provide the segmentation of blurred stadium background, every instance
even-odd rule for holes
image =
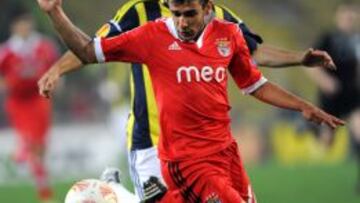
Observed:
[[[356,168],[351,153],[351,147],[346,129],[342,127],[336,134],[335,144],[328,151],[319,144],[300,115],[270,107],[240,94],[235,85],[231,84],[230,89],[234,135],[238,138],[243,156],[253,183],[259,202],[272,203],[298,203],[302,202],[315,203],[351,203],[360,202],[360,195],[355,193]],[[98,177],[105,166],[118,166],[124,172],[122,176],[127,187],[131,188],[126,164],[125,127],[128,109],[128,69],[124,68],[127,64],[112,64],[90,67],[67,76],[55,95],[54,102],[53,128],[51,134],[47,163],[50,168],[52,182],[55,187],[57,198],[62,201],[66,192],[75,180]],[[266,42],[283,47],[300,50],[310,47],[319,33],[331,27],[335,6],[342,0],[274,0],[270,1],[260,0],[215,0],[215,2],[224,4],[233,9],[247,24],[255,32],[260,34]],[[15,166],[9,158],[14,147],[15,139],[4,114],[4,109],[0,108],[0,203],[36,203],[36,196],[30,177],[24,166]],[[124,0],[75,0],[64,2],[66,11],[77,24],[88,33],[93,33],[106,21],[110,19]],[[316,103],[316,87],[301,67],[297,68],[275,70],[261,69],[269,79],[278,83],[295,93]],[[0,0],[0,42],[4,41],[8,35],[9,20],[19,7],[26,6],[34,13],[40,30],[56,39],[55,34],[45,15],[39,11],[34,1],[22,0]],[[0,102],[2,105],[5,92],[0,90]],[[67,50],[62,45],[62,51]]]

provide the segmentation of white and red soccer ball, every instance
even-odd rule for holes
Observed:
[[[65,199],[65,203],[119,203],[116,194],[112,188],[105,182],[99,180],[93,179],[86,179],[75,183],[70,189],[67,194]]]

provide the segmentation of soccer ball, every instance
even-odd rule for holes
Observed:
[[[116,195],[113,189],[105,182],[99,180],[93,179],[86,179],[75,183],[70,189],[67,194],[65,199],[65,203],[119,203]]]

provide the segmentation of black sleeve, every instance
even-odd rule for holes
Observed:
[[[263,40],[259,35],[252,33],[244,23],[240,23],[239,26],[242,31],[247,44],[252,55],[253,52],[257,50],[257,48],[258,44],[262,44],[263,42]]]
[[[133,29],[139,26],[139,16],[134,6],[129,7],[125,4],[124,6],[120,8],[114,18],[104,25],[98,31],[96,35],[102,37],[112,37]]]
[[[259,44],[263,43],[263,39],[257,34],[250,31],[250,30],[243,21],[230,10],[227,8],[223,6],[217,6],[220,7],[223,11],[224,20],[238,24],[240,28],[243,33],[245,39],[251,53],[253,53],[257,48],[258,44]]]
[[[326,34],[323,34],[319,37],[317,39],[314,44],[314,48],[317,49],[327,51],[329,50],[329,46],[331,42],[329,41],[331,41],[331,37],[329,33],[324,33]]]

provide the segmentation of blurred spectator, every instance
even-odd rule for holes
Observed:
[[[46,203],[52,199],[52,192],[48,182],[47,171],[44,162],[44,157],[46,149],[46,137],[51,121],[51,103],[38,94],[37,81],[40,77],[51,65],[57,58],[58,54],[57,49],[51,41],[35,31],[33,19],[30,14],[24,12],[12,19],[11,27],[11,36],[5,43],[0,46],[0,71],[6,91],[5,110],[11,123],[17,134],[17,147],[12,157],[16,163],[27,163],[35,180],[39,198]]]
[[[7,32],[9,29],[9,23],[14,16],[24,11],[24,4],[17,0],[1,0],[0,3],[1,12],[0,13],[0,24],[2,32],[1,30],[0,34],[0,41],[4,41],[5,39],[9,37],[9,32]]]
[[[355,3],[344,3],[338,6],[335,17],[335,28],[331,31],[325,32],[317,41],[315,48],[322,50],[327,51],[333,59],[337,67],[337,71],[332,71],[324,69],[314,69],[308,71],[312,72],[310,76],[314,77],[314,81],[319,85],[319,101],[322,108],[326,111],[338,117],[346,118],[348,122],[349,131],[351,135],[359,168],[359,176],[357,180],[357,190],[360,194],[360,112],[359,108],[360,96],[360,91],[358,85],[359,63],[356,52],[356,34],[357,23],[359,18],[358,7]],[[327,145],[331,145],[333,138],[333,132],[324,126],[319,131],[320,140]]]

